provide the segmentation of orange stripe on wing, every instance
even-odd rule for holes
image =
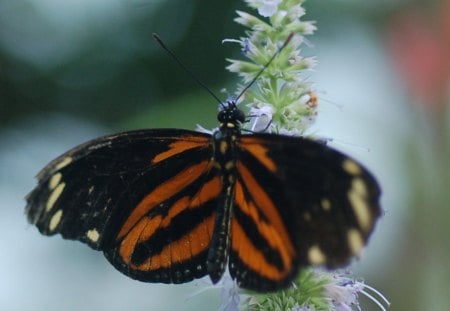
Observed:
[[[122,238],[138,223],[140,219],[152,209],[172,196],[191,183],[208,170],[209,161],[203,161],[198,164],[193,165],[183,171],[165,182],[161,184],[145,197],[141,201],[132,212],[123,225],[117,236],[118,241]]]
[[[191,198],[187,197],[183,197],[173,204],[169,209],[167,214],[164,218],[161,224],[162,227],[168,227],[172,219],[182,212],[188,208],[196,208],[200,206],[204,203],[215,198],[220,194],[221,188],[221,182],[219,177],[216,177],[205,183],[199,191]]]
[[[193,255],[198,254],[204,250],[209,246],[212,236],[213,229],[215,220],[215,214],[212,215],[212,220],[203,221],[203,226],[198,227],[196,230],[192,230],[189,234],[189,239],[191,247],[191,251]],[[203,203],[218,197],[221,191],[222,183],[219,177],[214,177],[202,187],[194,197],[191,203],[191,208],[199,206]]]
[[[152,218],[146,217],[142,218],[125,237],[121,242],[119,252],[120,256],[125,263],[129,264],[136,245],[142,237],[148,237],[152,235],[158,228],[161,222],[162,217],[158,215],[158,216]]]
[[[236,220],[232,220],[231,227],[232,250],[236,251],[241,261],[254,272],[265,278],[275,281],[281,281],[289,274],[292,268],[292,264],[287,266],[281,271],[271,264],[267,262],[261,250],[256,248],[243,229]]]
[[[212,233],[215,220],[215,213],[212,216],[204,220],[197,228],[193,230],[188,233],[190,244],[190,249],[192,256],[198,254],[207,248],[208,248],[212,237]]]
[[[249,136],[244,136],[246,137],[241,137],[240,142],[240,147],[244,149],[255,157],[262,164],[271,172],[273,173],[277,171],[277,166],[275,162],[267,155],[268,151],[267,147],[263,145],[260,139]]]
[[[190,258],[192,257],[191,248],[191,243],[189,239],[189,235],[187,234],[183,236],[179,240],[172,242],[171,251],[171,260],[172,264],[177,264],[183,262],[186,258]]]
[[[222,183],[219,177],[214,177],[214,178],[204,184],[200,190],[196,193],[192,199],[190,206],[191,207],[197,207],[206,202],[219,196],[220,195]]]
[[[277,208],[266,192],[255,179],[251,173],[245,165],[239,161],[237,164],[238,171],[243,181],[258,209],[272,225],[280,237],[282,245],[286,248],[288,256],[292,256],[295,252],[295,248],[292,244],[291,239],[283,222]],[[249,209],[248,215],[258,224],[258,218],[256,210]],[[236,196],[238,204],[246,205],[248,204],[245,200],[243,193],[241,198]],[[241,187],[241,183],[237,183],[237,186]],[[238,187],[235,189],[238,190]]]
[[[194,229],[177,241],[173,241],[164,247],[160,254],[148,258],[146,261],[139,265],[131,265],[132,268],[138,270],[154,270],[162,268],[169,268],[174,264],[184,262],[190,260],[193,256],[197,255],[209,247],[211,237],[205,234],[213,229],[215,220],[215,215],[213,214],[204,220],[194,228]],[[193,243],[193,241],[204,241],[200,243]],[[177,262],[174,262],[175,258]],[[188,241],[189,238],[190,244]]]
[[[153,158],[151,163],[154,164],[158,163],[177,154],[184,152],[184,151],[199,147],[206,147],[210,140],[206,137],[199,137],[193,136],[191,137],[183,137],[183,140],[179,140],[174,142],[170,144],[168,150],[160,153]]]
[[[192,230],[188,232],[181,238],[166,245],[160,253],[149,258],[138,266],[132,265],[130,261],[135,248],[138,243],[144,243],[153,236],[158,229],[169,227],[173,218],[182,212],[188,209],[197,208],[203,204],[218,197],[221,190],[221,182],[219,177],[215,177],[203,185],[193,198],[183,197],[178,200],[170,207],[166,216],[157,215],[153,217],[142,217],[135,226],[127,233],[122,241],[119,253],[123,261],[135,269],[142,270],[153,270],[161,268],[169,268],[173,264],[179,263],[189,259],[203,251],[210,245],[215,218],[214,214],[204,220]]]
[[[185,210],[189,204],[190,200],[190,198],[186,196],[180,199],[173,204],[168,211],[167,216],[165,216],[161,224],[162,227],[168,227],[173,218],[174,218],[179,214]],[[147,239],[149,238],[144,238]]]
[[[245,199],[242,186],[240,182],[236,182],[236,194],[235,196],[236,204],[235,208],[239,208],[244,213],[251,218],[256,225],[260,234],[268,243],[273,251],[277,251],[282,259],[284,267],[291,267],[294,254],[290,239],[284,240],[278,228],[275,227],[270,223],[259,218],[257,209],[253,202],[247,202]],[[235,249],[238,253],[241,252],[245,253],[248,252],[244,250],[245,244],[236,245]],[[256,266],[251,269],[256,269],[259,267]],[[272,219],[268,219],[269,222]]]

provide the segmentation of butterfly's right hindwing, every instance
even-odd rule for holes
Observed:
[[[359,163],[347,156],[323,144],[299,137],[264,134],[242,135],[240,142],[240,152],[237,164],[238,175],[236,188],[234,214],[231,230],[230,272],[240,286],[261,291],[277,289],[288,286],[296,274],[299,267],[320,265],[335,268],[347,264],[351,258],[359,254],[366,243],[381,212],[379,204],[380,189],[374,177]]]

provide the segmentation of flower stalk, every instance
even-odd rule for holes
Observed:
[[[246,36],[238,39],[225,39],[224,42],[240,44],[245,60],[229,59],[228,70],[238,75],[241,79],[241,83],[236,93],[239,102],[244,101],[249,109],[250,122],[243,125],[248,130],[255,132],[263,131],[281,134],[305,136],[310,126],[316,120],[318,99],[311,83],[302,76],[306,72],[312,70],[316,64],[316,57],[303,57],[300,48],[307,42],[305,36],[313,34],[316,29],[314,22],[302,20],[306,12],[302,5],[305,0],[244,0],[250,8],[257,10],[259,17],[239,10],[235,22],[246,28]],[[230,285],[222,284],[224,302],[220,310],[290,310],[301,311],[314,310],[319,311],[338,310],[361,310],[358,301],[359,294],[366,296],[384,311],[389,303],[383,295],[371,287],[342,274],[338,275],[312,269],[303,269],[292,287],[275,293],[259,294],[240,293],[237,298],[236,284],[229,278]],[[258,76],[252,88],[247,90],[247,86]],[[293,36],[288,45],[283,46],[289,36]]]
[[[241,77],[242,83],[238,91],[238,95],[246,85],[247,86],[276,53],[278,55],[261,74],[254,89],[246,91],[238,100],[245,100],[249,109],[250,121],[247,125],[247,129],[254,131],[264,130],[268,132],[296,135],[304,135],[309,126],[315,120],[317,105],[311,105],[311,99],[314,92],[310,83],[306,82],[301,73],[314,68],[316,61],[314,57],[302,57],[300,48],[305,42],[305,36],[312,34],[316,28],[313,22],[301,20],[305,12],[302,6],[303,0],[275,0],[269,1],[245,0],[250,7],[256,9],[265,20],[242,11],[238,11],[238,17],[234,20],[247,28],[246,35],[238,40],[226,38],[225,42],[238,42],[246,60],[227,59],[230,63],[227,69]],[[286,47],[280,51],[281,47],[290,35],[294,36]]]

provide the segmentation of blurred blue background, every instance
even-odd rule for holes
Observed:
[[[52,159],[73,146],[100,135],[139,128],[176,127],[193,129],[197,123],[210,128],[216,124],[216,102],[177,67],[151,38],[151,32],[157,32],[191,70],[218,95],[223,87],[231,93],[239,80],[224,70],[226,57],[240,57],[239,46],[221,43],[222,39],[243,36],[243,29],[234,23],[235,9],[248,10],[243,1],[123,0],[2,0],[0,6],[0,310],[182,310],[216,309],[220,302],[220,289],[203,290],[209,283],[201,281],[176,286],[140,283],[127,278],[110,266],[101,254],[79,243],[44,237],[25,221],[23,197],[35,186],[34,175]],[[318,122],[313,126],[317,134],[333,139],[333,146],[357,158],[369,167],[379,179],[383,189],[382,204],[387,213],[379,223],[363,258],[352,266],[353,272],[384,293],[392,301],[392,310],[448,310],[449,306],[450,252],[449,230],[450,208],[450,138],[449,95],[450,49],[450,4],[445,1],[384,1],[316,0],[306,2],[307,19],[317,21],[318,32],[309,39],[310,47],[304,49],[304,55],[317,55],[319,63],[315,71],[306,73],[304,78],[313,81],[320,97]],[[363,310],[378,310],[373,304],[366,304]]]

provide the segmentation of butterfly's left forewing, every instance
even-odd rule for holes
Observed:
[[[296,274],[299,266],[322,265],[332,268],[344,265],[355,255],[359,254],[367,240],[381,211],[378,203],[380,191],[376,181],[366,169],[349,157],[321,143],[297,137],[264,134],[242,135],[239,142],[240,152],[237,164],[238,176],[236,187],[234,215],[232,220],[231,231],[230,273],[242,287],[260,290],[273,290],[287,286]]]

